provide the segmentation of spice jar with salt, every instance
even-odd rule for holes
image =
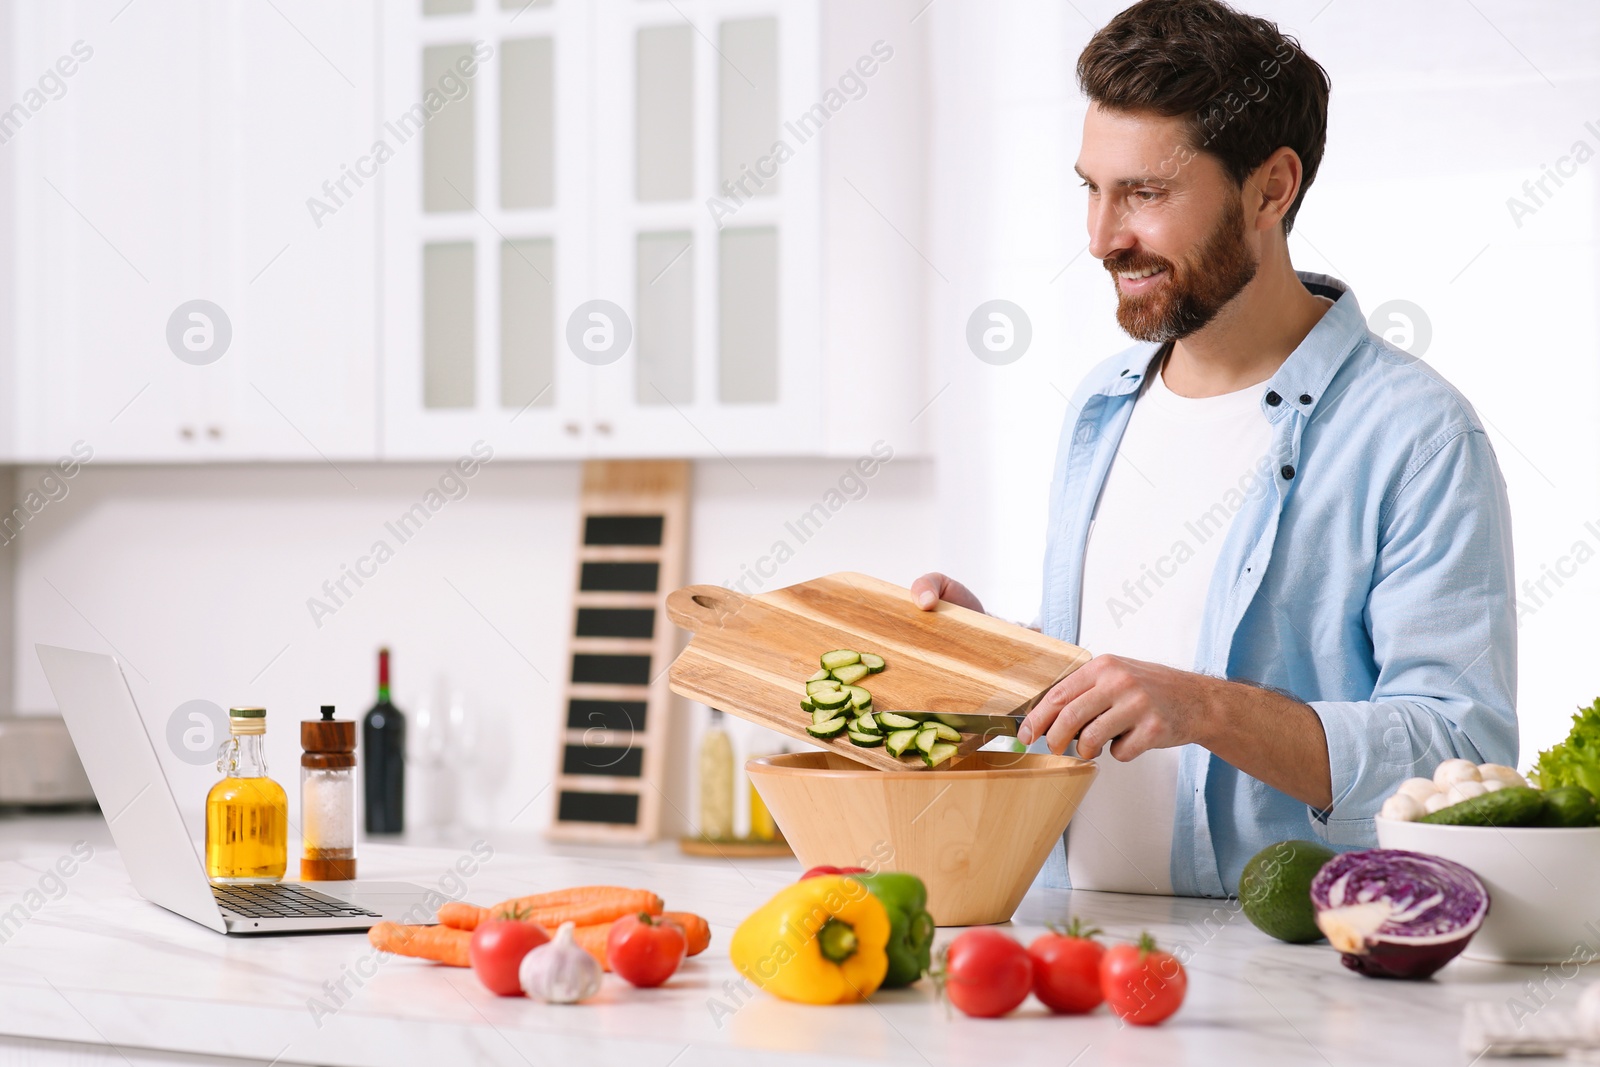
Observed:
[[[305,881],[347,880],[356,878],[355,836],[356,830],[355,722],[334,720],[335,706],[323,705],[320,720],[306,720],[301,723],[302,756],[301,761],[301,815],[303,844],[299,877]]]

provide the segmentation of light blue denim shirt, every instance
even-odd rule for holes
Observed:
[[[1354,295],[1335,278],[1301,273],[1308,290],[1336,301],[1260,391],[1260,413],[1272,427],[1271,473],[1275,491],[1240,495],[1208,589],[1194,671],[1269,686],[1309,704],[1321,719],[1329,750],[1333,806],[1325,815],[1232,767],[1196,744],[1182,748],[1170,872],[1177,895],[1232,896],[1246,860],[1275,841],[1313,836],[1336,848],[1375,847],[1374,815],[1399,782],[1451,757],[1515,765],[1519,745],[1515,715],[1516,633],[1510,517],[1506,489],[1485,429],[1466,400],[1427,365],[1370,334]],[[1097,366],[1075,393],[1063,427],[1051,492],[1041,625],[1045,633],[1070,642],[1077,637],[1086,536],[1098,496],[1158,345],[1142,343]],[[1041,885],[1067,886],[1065,853],[1059,845],[1041,875]]]

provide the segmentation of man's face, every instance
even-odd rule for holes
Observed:
[[[1182,120],[1143,112],[1111,111],[1092,105],[1086,117],[1082,147],[1076,169],[1088,188],[1088,226],[1091,253],[1111,272],[1118,295],[1117,319],[1124,330],[1138,340],[1164,342],[1186,337],[1207,325],[1255,276],[1258,256],[1247,238],[1240,191],[1216,159],[1189,146]]]

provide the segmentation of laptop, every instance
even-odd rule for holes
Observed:
[[[108,827],[136,890],[148,901],[218,932],[229,934],[310,933],[363,930],[383,920],[429,924],[437,921],[432,901],[442,900],[440,894],[409,883],[368,881],[292,882],[251,885],[213,885],[206,876],[203,861],[189,832],[119,662],[112,656],[38,644],[36,650]]]

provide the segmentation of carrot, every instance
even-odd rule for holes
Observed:
[[[710,940],[709,925],[705,919],[693,913],[681,912],[661,912],[660,919],[673,921],[684,930],[688,956],[698,955],[708,947]],[[587,951],[607,971],[611,970],[607,956],[608,937],[615,921],[579,927],[574,931],[575,942]]]
[[[391,922],[381,922],[368,929],[369,942],[377,949],[395,954],[431,960],[452,966],[470,967],[469,948],[472,936],[469,932],[445,926],[402,925]]]
[[[711,938],[708,922],[698,914],[683,912],[663,912],[660,918],[676,922],[684,930],[687,944],[687,956],[695,956],[704,951],[709,945]]]
[[[663,908],[662,900],[651,891],[613,887],[585,887],[552,894],[541,894],[506,900],[489,909],[497,913],[509,913],[521,910],[523,920],[540,924],[548,930],[556,930],[564,923],[569,921],[580,927],[609,922],[627,914],[646,913],[652,915],[660,915]]]
[[[437,911],[438,922],[445,926],[464,931],[474,931],[480,923],[491,914],[489,909],[463,902],[449,902],[440,906]]]

